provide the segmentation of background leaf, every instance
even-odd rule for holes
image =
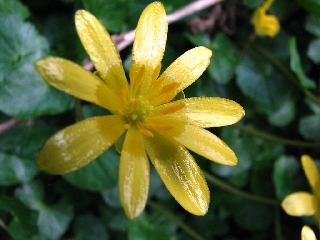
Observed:
[[[5,13],[12,14],[22,19],[23,20],[27,19],[30,15],[28,8],[19,1],[17,0],[0,0],[0,13]]]
[[[78,170],[64,175],[63,177],[68,181],[76,186],[89,190],[94,191],[100,191],[104,190],[109,189],[117,185],[118,176],[119,156],[115,153],[114,149],[109,149],[94,161],[82,168]]]
[[[29,23],[25,23],[15,16],[7,14],[0,13],[0,21],[2,24],[0,31],[1,36],[0,41],[0,110],[9,115],[27,119],[33,117],[46,114],[53,114],[65,111],[72,106],[72,98],[61,92],[50,87],[39,75],[35,70],[33,64],[39,58],[47,54],[49,50],[47,41],[39,35],[33,25]]]

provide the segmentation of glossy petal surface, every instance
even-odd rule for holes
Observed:
[[[237,158],[233,151],[219,138],[210,132],[202,128],[182,122],[176,121],[171,121],[167,124],[174,126],[171,130],[158,130],[159,133],[164,136],[168,139],[175,141],[191,150],[200,155],[208,159],[216,162],[220,164],[229,165],[237,165]]]
[[[136,71],[138,72],[141,66],[144,65],[146,69],[142,83],[142,91],[145,91],[148,86],[149,86],[154,69],[160,64],[164,54],[167,37],[167,33],[168,25],[165,10],[161,2],[155,2],[148,5],[145,9],[141,15],[136,29],[135,36],[132,53],[132,61],[136,66]]]
[[[36,68],[38,72],[43,76],[48,83],[58,89],[78,98],[89,102],[94,103],[112,111],[120,107],[120,101],[119,97],[112,92],[99,78],[89,71],[86,70],[79,65],[71,61],[62,58],[54,57],[46,57],[41,59],[36,62]]]
[[[306,226],[303,226],[301,233],[301,239],[304,240],[316,240],[316,237],[313,231],[310,227],[305,225]]]
[[[176,82],[181,82],[180,86],[174,91],[177,93],[183,90],[199,78],[208,66],[210,62],[210,59],[212,54],[211,50],[204,47],[196,47],[186,52],[177,59],[165,70],[161,76],[163,76],[167,79],[165,80],[162,85],[165,85],[169,83]]]
[[[301,162],[305,173],[308,180],[312,188],[314,189],[316,188],[316,184],[319,178],[319,174],[318,169],[315,163],[311,157],[307,155],[303,155],[301,158]]]
[[[109,34],[101,23],[92,14],[84,10],[80,10],[76,12],[75,21],[77,32],[84,47],[94,65],[98,72],[101,77],[110,88],[117,94],[119,94],[121,89],[125,83],[126,79],[120,56]]]
[[[37,161],[41,169],[51,174],[63,174],[77,169],[89,163],[105,151],[121,136],[124,131],[123,125],[124,123],[122,117],[118,116],[105,116],[101,117],[95,117],[84,120],[70,126],[60,131],[51,137],[40,150]]]
[[[314,215],[318,208],[318,205],[317,200],[315,196],[310,194],[311,193],[303,192],[297,192],[289,195],[282,201],[282,207],[288,215],[297,216],[301,216]]]
[[[141,135],[139,131],[136,127],[132,127],[127,132],[121,154],[119,170],[119,187],[120,199],[125,211],[126,215],[131,219],[139,216],[144,209],[148,196],[150,176],[150,172],[149,161],[144,148]]]
[[[179,203],[181,206],[191,213],[197,215],[204,215],[207,211],[210,199],[209,192],[205,179],[200,169],[188,151],[182,146],[176,144],[155,133],[154,138],[144,138],[148,155],[150,159],[167,188],[173,196]]]
[[[173,113],[171,117],[178,119],[182,119],[186,118],[186,121],[195,125],[206,128],[211,127],[217,127],[230,125],[235,123],[239,121],[245,115],[244,110],[239,104],[231,100],[215,97],[199,97],[197,98],[188,98],[176,101],[161,105],[154,109],[154,113],[159,112],[166,108],[173,106],[178,105],[182,103],[186,106],[183,110]]]

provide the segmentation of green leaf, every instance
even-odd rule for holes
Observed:
[[[68,227],[73,217],[73,209],[70,204],[63,200],[53,205],[47,205],[44,201],[44,185],[40,182],[32,182],[24,184],[24,185],[16,190],[16,195],[22,202],[33,210],[38,210],[39,214],[37,222],[37,226],[39,227],[39,234],[38,239],[49,239],[53,240],[58,239],[64,234]]]
[[[262,141],[260,143],[259,152],[253,160],[253,166],[251,170],[250,188],[252,193],[262,196],[266,196],[270,198],[274,198],[274,182],[269,180],[272,179],[272,175],[274,167],[274,162],[276,158],[280,155],[284,153],[284,146],[270,141]],[[268,179],[268,181],[265,180]]]
[[[49,127],[39,120],[39,122],[22,122],[9,130],[1,134],[0,143],[0,163],[2,167],[0,170],[0,185],[8,186],[10,185],[28,181],[34,178],[34,177],[40,170],[36,163],[36,158],[38,151],[50,134],[50,130]]]
[[[274,184],[277,197],[280,199],[284,198],[291,193],[297,191],[301,187],[301,183],[302,182],[297,179],[297,174],[298,172],[301,168],[300,163],[295,157],[282,155],[276,160],[274,164],[273,179]]]
[[[237,69],[237,75],[236,82],[242,92],[252,100],[253,100],[256,105],[256,112],[258,111],[267,115],[271,124],[278,126],[283,126],[289,124],[295,118],[295,110],[293,107],[292,103],[295,102],[296,97],[293,93],[293,89],[291,85],[288,85],[286,81],[281,74],[279,74],[269,62],[262,62],[266,59],[262,59],[257,56],[250,58],[246,55]]]
[[[36,211],[32,211],[27,208],[24,204],[17,199],[3,195],[0,195],[0,209],[6,212],[9,212],[13,217],[8,226],[8,232],[14,239],[19,240],[31,239],[35,235],[37,234],[38,230],[36,223],[37,216],[38,216]]]
[[[204,32],[194,35],[193,35],[188,32],[186,32],[185,35],[186,37],[193,45],[198,46],[202,46],[207,47],[209,48],[211,41],[210,36],[206,33],[202,33]]]
[[[316,86],[314,81],[306,76],[302,67],[301,62],[297,48],[295,38],[291,38],[289,42],[290,54],[290,65],[291,69],[297,76],[299,80],[301,85],[306,88],[310,88],[314,89]]]
[[[234,166],[227,166],[214,163],[210,165],[212,171],[216,174],[222,177],[227,178],[228,181],[237,186],[243,186],[247,183],[248,177],[248,171],[251,167],[252,160],[255,158],[258,151],[258,146],[255,139],[250,136],[240,137],[238,130],[231,127],[224,127],[222,130],[221,137],[227,144],[235,153],[238,159],[238,164]],[[249,144],[250,148],[246,148]]]
[[[71,97],[49,86],[39,75],[36,71],[33,65],[36,60],[48,53],[49,49],[47,41],[42,37],[38,33],[32,24],[23,22],[17,16],[6,14],[0,14],[0,20],[1,24],[0,33],[0,87],[0,110],[9,115],[26,119],[46,114],[56,114],[70,109],[73,103]]]
[[[119,160],[119,156],[115,152],[113,148],[111,148],[104,153],[94,161],[84,167],[83,167],[76,171],[63,175],[65,179],[74,185],[87,190],[96,191],[100,191],[112,188],[117,185],[118,175]]]
[[[105,240],[109,239],[107,233],[105,225],[104,225],[100,219],[96,217],[92,214],[88,213],[89,214],[80,215],[76,220],[74,227],[75,235],[75,239],[80,240],[97,240],[97,239],[101,240]]]
[[[117,208],[122,209],[122,204],[121,206],[119,194],[118,187],[113,187],[115,188],[108,189],[103,191],[102,193],[102,197],[105,202],[105,203],[114,208]]]
[[[16,0],[0,0],[0,13],[5,13],[12,14],[22,19],[23,20],[27,19],[30,15],[30,13],[26,6],[23,5],[20,1]]]
[[[306,19],[305,30],[314,35],[318,37],[320,37],[320,17],[319,17],[312,15],[308,15]]]
[[[229,82],[233,76],[237,67],[241,60],[240,55],[237,49],[229,39],[224,33],[221,32],[216,35],[214,40],[210,48],[213,52],[210,64],[208,67],[208,72],[214,79],[217,83],[221,84],[225,84]]]
[[[306,139],[317,141],[320,141],[320,130],[319,132],[320,126],[320,114],[312,114],[314,115],[309,115],[301,118],[299,121],[299,133]]]
[[[319,1],[315,0],[297,0],[301,7],[302,7],[309,12],[319,17],[320,17],[320,6]]]
[[[34,182],[25,183],[20,187],[16,189],[15,194],[15,196],[25,204],[29,208],[34,210],[38,210],[42,208],[44,197],[44,188],[43,184],[39,181],[32,181]]]
[[[310,43],[307,50],[307,54],[310,59],[315,63],[320,63],[320,38],[317,38],[310,42]]]
[[[251,8],[255,8],[263,4],[265,2],[262,0],[243,0],[243,3],[247,6]]]
[[[277,126],[284,126],[291,122],[294,118],[296,114],[296,109],[295,102],[292,96],[288,95],[284,95],[284,99],[282,101],[283,104],[280,105],[279,108],[272,112],[268,115],[268,119],[271,124]]]
[[[274,211],[273,207],[266,206],[255,202],[248,201],[244,201],[244,203],[242,204],[240,209],[236,212],[235,216],[235,220],[238,226],[244,229],[254,231],[260,230],[264,230],[273,223],[274,219]]]
[[[137,3],[136,1],[130,1],[122,0],[114,1],[98,0],[94,1],[84,0],[82,2],[84,3],[85,9],[89,11],[99,19],[109,32],[116,32],[127,31],[135,28],[138,21],[140,15],[145,5]]]
[[[134,240],[147,240],[152,239],[154,240],[171,239],[173,234],[176,227],[174,223],[170,221],[162,215],[158,214],[157,212],[153,212],[148,215],[148,214],[144,212],[137,218],[133,220],[129,221],[129,229],[128,233],[129,235],[129,239]]]
[[[128,221],[127,217],[125,215],[124,211],[122,207],[117,209],[110,207],[110,205],[105,205],[100,207],[100,212],[102,220],[107,224],[108,229],[112,230],[113,231],[120,231],[124,233],[127,233],[127,229]]]
[[[52,240],[59,239],[66,231],[73,217],[73,210],[71,205],[63,201],[59,203],[51,206],[43,206],[39,214],[39,217],[37,223],[40,230],[40,234],[45,237]]]
[[[39,168],[35,165],[35,160],[33,161],[27,158],[21,158],[17,156],[8,154],[5,154],[0,152],[0,166],[1,164],[0,173],[0,186],[8,186],[23,182],[29,181],[30,180],[39,172]]]

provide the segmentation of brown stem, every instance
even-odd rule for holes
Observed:
[[[17,118],[12,118],[0,124],[0,134],[8,130],[22,121],[21,119]]]

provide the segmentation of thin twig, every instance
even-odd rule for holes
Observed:
[[[222,1],[224,0],[198,0],[174,12],[167,15],[168,24],[170,24],[177,21],[198,11],[204,10],[205,9]],[[135,33],[135,29],[134,29],[124,33],[110,35],[113,40],[119,52],[121,51],[132,43],[134,39]],[[94,70],[94,66],[92,62],[90,61],[86,61],[85,63],[86,69],[92,71]]]
[[[283,138],[281,138],[277,136],[265,133],[252,128],[250,128],[240,124],[234,124],[233,126],[238,129],[242,131],[257,137],[267,140],[279,143],[290,146],[300,147],[307,148],[312,148],[319,149],[320,147],[320,142],[313,142],[301,141]]]
[[[223,1],[221,0],[198,0],[174,12],[167,15],[168,24],[170,24],[177,21],[198,11],[200,11],[213,5],[217,4],[217,3]],[[112,38],[115,40],[118,51],[122,50],[133,42],[135,33],[135,30],[131,30],[131,31],[117,35],[112,35]]]
[[[17,118],[12,118],[0,124],[0,134],[8,130],[22,121],[21,119]]]

